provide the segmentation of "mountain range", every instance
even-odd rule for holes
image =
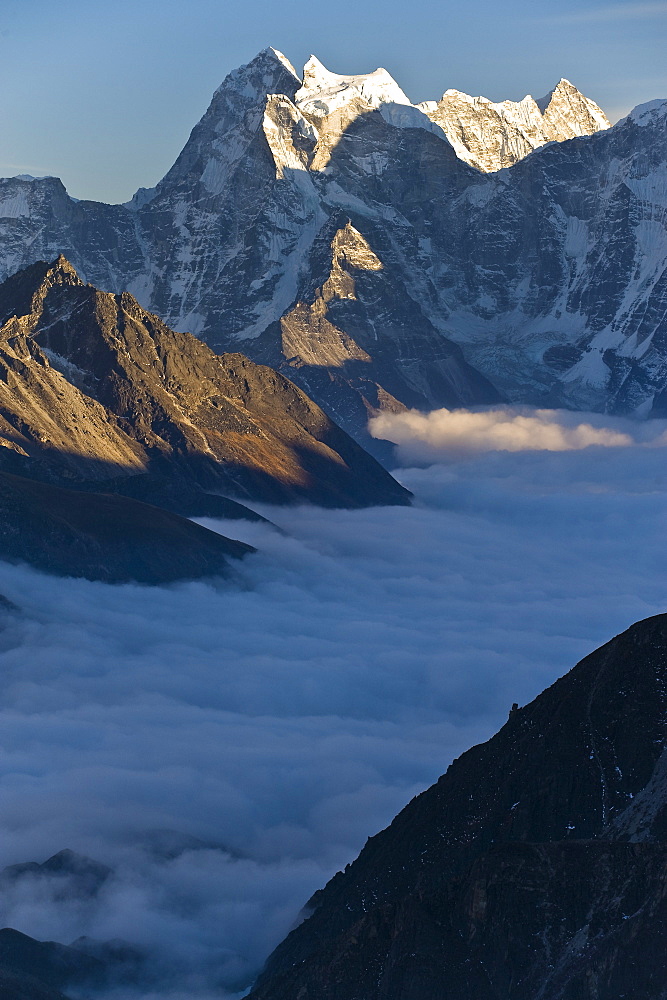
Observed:
[[[410,503],[410,495],[371,454],[366,421],[377,412],[514,403],[593,410],[642,417],[667,415],[667,100],[643,105],[612,127],[596,104],[563,79],[543,98],[496,103],[448,89],[440,100],[413,104],[385,69],[357,77],[332,74],[313,56],[299,76],[283,54],[268,48],[225,79],[166,177],[122,206],[77,200],[54,178],[0,178],[0,548],[3,557],[56,573],[113,582],[155,582],[232,573],[231,563],[253,549],[188,521],[189,517],[259,518],[244,502],[315,503],[333,508]],[[527,707],[514,706],[506,724],[492,740],[467,752],[308,903],[301,923],[271,956],[250,997],[257,1000],[667,1000],[667,749],[667,615],[641,622],[588,657]],[[113,980],[114,942],[41,943],[7,928],[0,932],[0,995],[28,1000],[64,1000],[61,989],[100,988]],[[67,884],[97,887],[109,874],[100,864],[62,852],[45,862],[13,866],[0,881],[65,872]],[[124,953],[125,968],[142,960]]]
[[[410,494],[298,388],[282,375],[237,353],[220,356],[190,334],[176,334],[126,292],[116,296],[85,284],[62,255],[52,263],[38,262],[0,284],[0,548],[4,559],[23,561],[52,572],[114,582],[162,583],[181,578],[227,574],[229,557],[240,557],[253,549],[185,520],[193,516],[262,519],[239,499],[279,503],[314,502],[324,506],[358,507],[377,503],[406,504]]]
[[[71,199],[57,178],[0,180],[0,270],[6,276],[35,261],[64,253],[85,280],[116,294],[127,292],[174,329],[192,332],[218,352],[237,351],[288,374],[341,426],[364,442],[367,416],[382,409],[452,407],[503,401],[644,416],[664,414],[666,277],[667,101],[643,105],[611,128],[599,107],[563,79],[546,98],[497,103],[447,90],[440,101],[413,105],[386,71],[347,77],[330,73],[313,57],[300,77],[283,55],[269,48],[225,79],[173,166],[154,189],[142,189],[124,206]]]

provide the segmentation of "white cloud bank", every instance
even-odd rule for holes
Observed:
[[[266,511],[286,532],[285,536],[262,525],[243,525],[243,535],[260,549],[240,565],[236,584],[183,584],[162,589],[55,580],[27,569],[0,564],[0,591],[23,610],[3,617],[0,639],[0,866],[44,858],[67,846],[115,867],[117,874],[93,900],[59,899],[56,885],[34,883],[0,894],[0,925],[67,944],[83,933],[99,939],[123,938],[149,951],[153,978],[141,997],[196,1000],[233,995],[288,930],[305,901],[419,790],[437,779],[452,758],[503,724],[512,702],[525,703],[588,652],[636,620],[666,609],[667,579],[661,545],[667,518],[667,455],[655,448],[617,446],[584,450],[474,453],[462,460],[399,473],[417,498],[414,507],[332,512],[307,507]],[[173,829],[215,844],[171,859],[156,858],[145,846],[154,829]],[[125,987],[113,999],[134,1000]],[[238,534],[239,522],[217,526]]]
[[[416,410],[382,414],[370,420],[369,429],[373,437],[391,441],[399,445],[399,456],[403,462],[431,460],[468,453],[498,451],[574,451],[592,447],[619,448],[641,443],[662,446],[667,445],[667,421],[638,422],[592,414],[574,413],[570,411],[513,407],[495,407],[483,410],[439,409],[426,413]]]

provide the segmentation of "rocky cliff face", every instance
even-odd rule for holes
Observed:
[[[128,294],[114,295],[84,284],[70,264],[61,256],[53,265],[38,263],[6,281],[0,293],[0,399],[0,438],[4,468],[64,482],[108,481],[149,472],[182,479],[206,489],[273,502],[308,500],[328,505],[355,506],[378,502],[405,503],[409,495],[372,458],[342,432],[307,396],[284,377],[237,354],[219,356],[189,334],[174,333]]]
[[[667,615],[641,622],[594,653],[525,708],[514,708],[506,725],[487,743],[474,748],[453,763],[437,784],[412,801],[385,831],[370,839],[358,859],[310,900],[304,921],[273,954],[251,997],[256,1000],[470,1000],[616,1000],[624,996],[664,1000],[667,982]]]
[[[546,143],[566,140],[583,135],[590,135],[610,127],[607,118],[598,106],[579,92],[569,81],[562,79],[546,97],[536,100],[529,95],[519,102],[506,101],[494,103],[483,97],[472,97],[455,90],[447,90],[439,102],[425,102],[417,106],[441,128],[461,159],[482,171],[495,171],[512,165]]]
[[[333,74],[312,58],[301,79],[281,54],[269,48],[225,80],[170,171],[154,189],[142,190],[124,207],[72,201],[57,179],[0,181],[0,265],[6,273],[63,251],[86,280],[117,294],[126,289],[173,328],[194,332],[218,351],[236,350],[279,366],[350,430],[361,435],[369,409],[468,405],[499,400],[641,414],[663,413],[665,273],[665,126],[667,105],[658,101],[610,129],[599,108],[564,80],[543,100],[496,104],[448,91],[440,102],[415,107],[385,70],[351,78]],[[340,245],[352,234],[363,252],[341,257]]]

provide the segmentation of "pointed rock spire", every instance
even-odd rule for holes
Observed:
[[[217,97],[223,93],[233,91],[250,101],[255,101],[273,93],[282,93],[290,97],[294,95],[301,82],[293,66],[283,54],[273,47],[267,47],[246,64],[230,72],[215,93],[211,107],[215,102]]]
[[[583,95],[568,79],[562,78],[548,95],[535,101],[542,114],[546,132],[550,139],[560,141],[582,135],[591,134],[610,127],[610,123],[598,105]]]
[[[45,276],[49,278],[52,284],[84,285],[84,283],[79,276],[77,271],[67,258],[61,253],[49,267]]]

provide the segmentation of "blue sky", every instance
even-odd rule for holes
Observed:
[[[124,201],[140,186],[151,186],[167,171],[225,74],[270,43],[285,53],[299,69],[312,51],[333,71],[358,74],[385,65],[413,100],[436,98],[449,86],[496,100],[544,94],[564,75],[599,103],[613,121],[640,102],[667,95],[667,75],[664,51],[667,38],[667,2],[628,2],[517,0],[503,3],[475,0],[466,2],[342,0],[326,4],[251,0],[241,4],[209,0],[114,0],[70,0],[66,5],[44,0],[3,0],[0,16],[0,175],[49,173],[60,176],[73,196]]]

